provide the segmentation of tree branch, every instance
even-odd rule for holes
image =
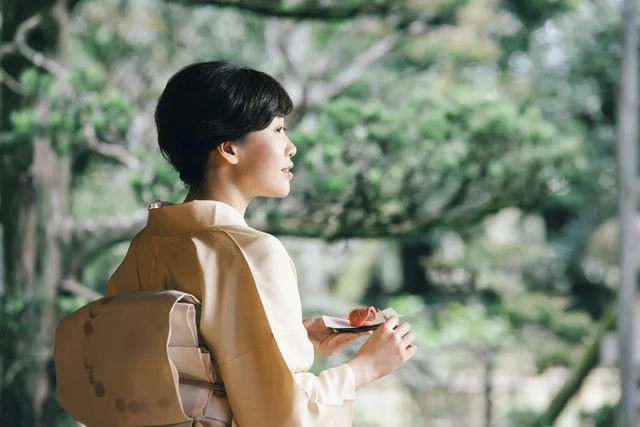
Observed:
[[[414,36],[422,34],[426,32],[429,26],[423,21],[419,20],[413,22],[407,26],[406,30],[400,31],[383,38],[375,43],[355,58],[349,67],[338,75],[335,79],[330,82],[317,83],[310,88],[306,101],[305,108],[310,109],[327,100],[334,98],[341,92],[354,83],[361,79],[365,72],[374,64],[382,59],[390,52],[409,36]]]
[[[288,70],[296,80],[302,82],[305,80],[302,73],[299,69],[298,65],[294,63],[291,57],[287,41],[291,40],[291,36],[296,30],[296,28],[299,24],[293,27],[285,27],[282,25],[277,25],[272,22],[265,30],[265,39],[268,44],[271,44],[273,49],[279,53],[283,60]]]
[[[14,37],[13,41],[0,45],[0,58],[4,56],[19,53],[35,65],[44,69],[56,77],[62,82],[66,81],[69,72],[61,65],[30,47],[27,42],[27,37],[42,21],[42,14],[36,14],[22,22],[17,28]],[[12,91],[20,95],[25,95],[26,91],[22,87],[17,79],[9,74],[6,70],[0,68],[0,80]]]
[[[306,101],[308,85],[307,83],[309,79],[302,70],[301,63],[304,59],[294,61],[291,52],[292,45],[300,42],[299,37],[295,37],[297,31],[301,30],[308,24],[299,22],[293,23],[280,21],[282,20],[273,19],[266,22],[264,34],[266,43],[269,50],[281,57],[285,66],[281,78],[283,84],[289,93],[296,107],[287,119],[289,126],[294,127],[306,113]]]
[[[336,79],[329,83],[323,83],[314,85],[309,94],[307,102],[307,108],[312,108],[324,101],[333,98],[352,84],[361,79],[363,75],[370,66],[381,59],[394,48],[395,48],[402,39],[401,35],[393,34],[382,39],[375,43],[368,49],[356,57],[348,68],[338,75]]]
[[[139,209],[125,216],[113,219],[103,220],[89,220],[78,222],[71,218],[66,221],[65,226],[66,234],[67,238],[71,240],[70,246],[75,253],[81,254],[74,263],[71,270],[75,272],[74,267],[78,268],[91,262],[106,250],[113,245],[129,241],[142,229],[146,221],[148,212],[147,209]]]
[[[83,0],[67,0],[67,7],[69,11],[73,11],[73,9]]]
[[[70,278],[67,278],[62,280],[60,284],[59,289],[69,292],[73,294],[87,299],[93,301],[102,298],[103,295],[92,289],[88,287],[83,285],[74,279]]]
[[[286,6],[278,5],[282,2],[271,2],[266,0],[253,2],[238,0],[167,0],[171,2],[190,6],[205,5],[209,5],[222,8],[230,8],[250,12],[258,15],[270,17],[287,18],[302,20],[312,20],[335,21],[351,19],[360,16],[370,15],[385,16],[393,10],[394,0],[375,1],[369,0],[362,1],[359,5],[349,6],[333,6],[307,2],[294,6]]]
[[[548,407],[536,424],[542,426],[553,425],[572,397],[576,395],[587,376],[597,365],[600,359],[600,346],[603,339],[606,334],[616,323],[617,313],[615,304],[607,309],[605,313],[598,322],[598,327],[593,340],[585,351],[579,363],[576,365],[563,385],[550,402]]]
[[[27,42],[27,37],[30,31],[36,28],[42,21],[42,14],[37,14],[21,23],[16,32],[13,43],[15,43],[16,48],[21,54],[35,65],[43,68],[56,77],[61,80],[65,80],[68,76],[68,71],[61,65],[30,47]]]
[[[10,90],[17,94],[21,96],[25,96],[26,92],[22,86],[19,81],[12,77],[7,71],[0,67],[0,82],[5,84]]]
[[[119,239],[119,236],[125,235],[129,236],[135,233],[134,229],[141,228],[147,217],[147,209],[139,209],[126,216],[118,218],[106,220],[88,220],[80,222],[76,222],[71,219],[69,227],[74,237],[81,239],[85,239],[92,240],[91,236],[100,236],[100,240],[108,240]]]
[[[84,128],[84,135],[87,140],[87,147],[93,151],[105,157],[114,159],[130,169],[134,169],[140,166],[139,160],[134,156],[123,146],[116,144],[107,143],[99,141],[93,126],[87,123]]]

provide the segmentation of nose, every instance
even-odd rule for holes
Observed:
[[[293,157],[297,153],[297,149],[295,145],[287,138],[288,144],[287,142],[287,147],[286,151],[287,157]]]

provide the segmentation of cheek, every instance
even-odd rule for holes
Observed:
[[[247,159],[245,171],[252,175],[257,179],[264,179],[268,177],[268,175],[273,175],[280,170],[280,168],[284,166],[284,161],[281,154],[279,154],[275,148],[275,144],[270,144],[257,144],[251,152]]]

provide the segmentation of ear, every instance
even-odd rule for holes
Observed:
[[[234,165],[238,163],[239,159],[239,146],[232,142],[224,142],[217,146],[216,150],[222,160],[230,164]]]

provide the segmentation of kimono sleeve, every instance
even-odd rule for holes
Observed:
[[[254,308],[261,312],[262,320],[269,328],[268,338],[259,343],[255,348],[222,364],[220,370],[238,426],[243,427],[351,427],[355,394],[355,382],[353,372],[348,364],[325,370],[318,375],[309,372],[313,359],[313,348],[302,322],[302,313],[294,266],[284,247],[275,237],[261,233],[257,235],[230,235],[243,255],[252,284],[242,284],[246,292],[256,292],[261,307]]]

